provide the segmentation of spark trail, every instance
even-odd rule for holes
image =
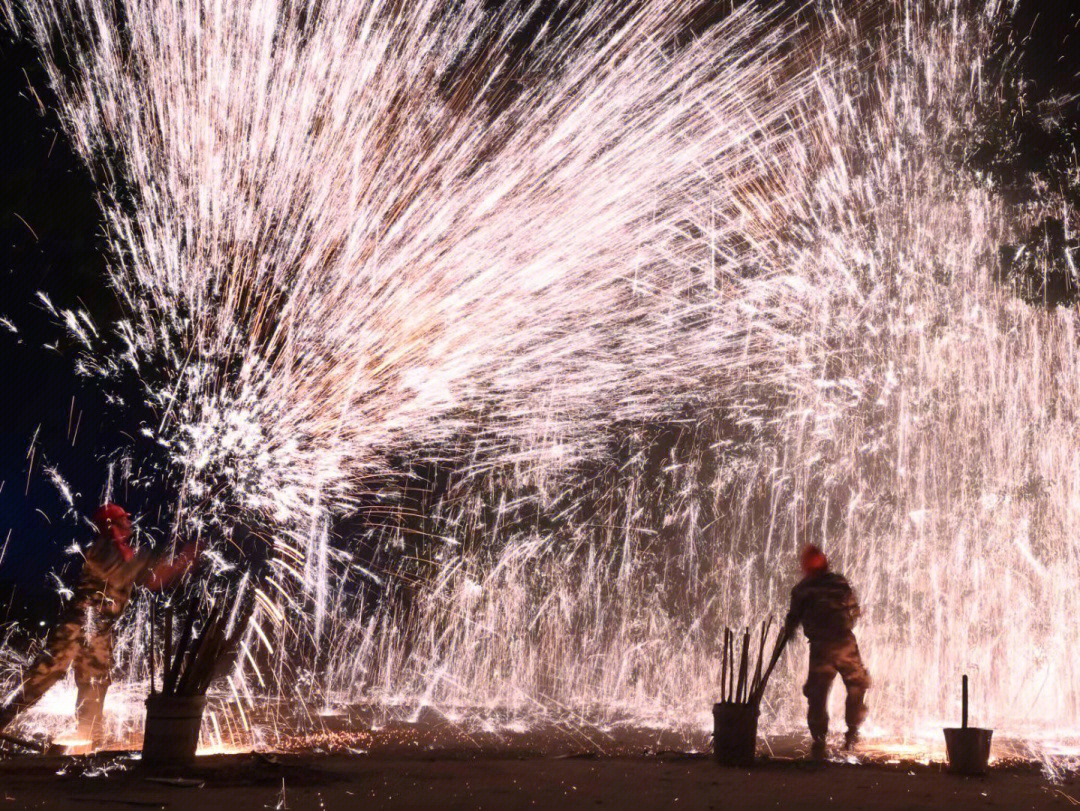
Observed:
[[[284,613],[306,611],[325,655],[316,683],[337,700],[496,705],[523,714],[680,719],[706,714],[718,675],[717,628],[751,621],[785,601],[794,549],[808,537],[819,537],[869,607],[860,639],[877,678],[872,710],[881,736],[912,735],[946,715],[947,685],[963,668],[979,675],[993,722],[1047,732],[1079,718],[1066,633],[1077,614],[1068,573],[1076,569],[1075,520],[1076,312],[1031,310],[993,281],[997,247],[1026,220],[1057,209],[1075,229],[1075,216],[1052,191],[1021,211],[958,158],[982,121],[999,114],[1016,77],[993,76],[988,57],[1008,9],[996,1],[972,10],[947,0],[855,4],[855,12],[822,5],[801,28],[751,4],[706,27],[699,8],[662,2],[571,4],[557,24],[534,9],[493,12],[471,2],[184,5],[132,0],[123,4],[27,2],[19,19],[41,48],[73,144],[101,175],[112,244],[112,279],[132,315],[118,330],[123,350],[105,354],[74,314],[63,317],[86,350],[85,367],[108,381],[133,368],[140,376],[181,493],[172,513],[177,533],[261,519],[278,553],[264,605],[262,646],[280,652],[292,632]],[[328,521],[358,509],[434,464],[452,468],[450,484],[384,499],[397,518],[333,545]],[[799,697],[791,662],[766,713],[773,728],[796,724]],[[407,608],[376,600],[388,581],[418,584]],[[249,707],[263,675],[251,667],[234,691]],[[359,587],[327,589],[331,578],[356,577]]]
[[[480,3],[429,2],[403,9],[392,3],[196,5],[184,12],[153,2],[122,7],[28,4],[27,26],[41,45],[75,145],[109,179],[102,197],[113,235],[113,281],[133,316],[121,329],[129,351],[114,362],[158,370],[148,395],[161,413],[154,430],[184,468],[184,500],[201,500],[223,483],[214,505],[264,513],[280,521],[325,505],[347,510],[365,478],[384,471],[386,448],[432,446],[471,427],[482,414],[494,454],[513,452],[524,438],[588,444],[596,425],[674,410],[680,394],[773,360],[779,332],[766,318],[748,319],[737,304],[788,318],[778,285],[747,277],[741,264],[698,265],[700,250],[684,231],[698,220],[703,202],[725,199],[708,234],[719,245],[753,234],[757,184],[768,181],[793,134],[785,119],[799,101],[799,82],[792,80],[779,101],[767,63],[788,35],[758,12],[739,12],[695,42],[679,45],[688,14],[656,2],[620,15],[615,4],[572,7],[563,25],[530,29],[537,11],[486,13]],[[79,78],[70,81],[56,66],[61,55],[79,61]],[[534,39],[523,54],[515,38]]]
[[[166,449],[175,496],[172,534],[227,534],[230,522],[262,522],[275,549],[275,575],[266,605],[300,607],[309,599],[316,637],[324,629],[331,557],[326,521],[387,490],[390,453],[438,459],[459,454],[470,469],[560,470],[604,451],[603,426],[674,412],[695,400],[721,401],[764,381],[778,388],[810,288],[754,259],[774,242],[776,173],[798,138],[796,108],[809,87],[809,71],[780,71],[793,30],[757,7],[739,11],[692,37],[693,9],[653,1],[626,12],[615,2],[567,5],[557,26],[536,7],[492,12],[479,2],[252,3],[240,6],[31,2],[8,14],[39,46],[72,143],[101,180],[101,203],[110,229],[110,279],[131,315],[115,329],[120,350],[103,350],[84,313],[56,314],[85,351],[79,367],[107,385],[134,373],[155,420],[142,433]]]
[[[1070,642],[1079,608],[1070,585],[1080,551],[1073,538],[1076,478],[1077,316],[1074,308],[1032,309],[999,283],[998,249],[1031,222],[1060,216],[1072,235],[1080,223],[1063,193],[1077,169],[1022,207],[965,163],[987,128],[1003,120],[1020,77],[995,73],[993,57],[1008,11],[994,3],[972,11],[948,2],[864,5],[864,15],[837,17],[825,35],[801,148],[786,158],[782,236],[772,261],[818,289],[802,325],[807,352],[786,359],[800,370],[774,399],[745,396],[737,404],[662,431],[642,426],[626,430],[614,459],[549,486],[542,516],[514,505],[538,491],[534,482],[498,473],[480,485],[468,478],[434,507],[467,551],[433,551],[439,565],[408,569],[429,584],[411,613],[336,628],[343,634],[330,686],[344,696],[381,696],[390,703],[420,696],[435,707],[469,706],[483,696],[491,705],[556,718],[576,714],[676,726],[690,719],[704,730],[719,674],[718,630],[784,609],[799,546],[809,538],[823,543],[837,566],[854,579],[867,612],[858,635],[875,674],[871,734],[881,741],[935,741],[954,712],[957,673],[979,673],[986,723],[1047,753],[1074,746],[1080,703],[1071,675],[1079,663]],[[791,656],[764,709],[772,730],[801,726],[801,660]]]

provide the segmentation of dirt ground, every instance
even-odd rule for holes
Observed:
[[[203,783],[202,787],[168,785],[149,781],[137,760],[125,754],[78,757],[22,756],[0,760],[0,809],[195,809],[199,811],[240,811],[244,809],[491,809],[495,810],[596,808],[629,809],[827,809],[1070,809],[1080,804],[1080,779],[1072,778],[1053,785],[1034,767],[997,768],[984,778],[961,778],[943,772],[939,766],[829,763],[818,766],[795,760],[772,760],[751,770],[722,768],[704,755],[664,755],[625,757],[505,757],[442,753],[409,756],[369,754],[240,755],[204,757],[182,777]]]

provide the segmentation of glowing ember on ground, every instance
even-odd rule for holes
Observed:
[[[51,741],[53,745],[60,748],[64,754],[76,755],[81,754],[88,754],[94,751],[94,746],[90,739],[74,737],[62,736]]]

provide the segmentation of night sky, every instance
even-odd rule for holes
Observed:
[[[49,104],[45,81],[28,45],[13,42],[6,30],[0,41],[0,75],[3,83],[0,101],[4,168],[0,175],[0,272],[3,280],[0,313],[18,327],[18,335],[4,328],[0,341],[0,411],[3,415],[0,441],[0,549],[11,534],[0,568],[0,581],[13,581],[28,593],[48,589],[47,572],[66,559],[62,551],[80,531],[71,519],[63,520],[64,504],[40,470],[44,461],[57,466],[68,479],[85,510],[102,489],[103,472],[94,461],[102,441],[103,410],[100,398],[76,377],[64,337],[36,295],[43,290],[57,306],[85,306],[100,326],[107,324],[122,312],[104,282],[101,220],[94,198],[94,183],[61,134],[56,114],[47,111],[42,115],[30,87]],[[37,429],[41,441],[31,470],[28,450]]]
[[[0,315],[16,325],[17,335],[0,325],[0,549],[8,545],[0,563],[0,622],[6,617],[13,583],[17,586],[12,617],[27,610],[19,604],[28,597],[46,595],[34,611],[51,610],[53,589],[47,574],[67,559],[62,551],[77,537],[88,538],[88,529],[76,525],[41,467],[54,464],[71,485],[81,511],[90,512],[103,490],[106,472],[100,461],[102,452],[119,444],[126,416],[108,414],[100,393],[73,373],[73,348],[36,295],[44,291],[58,308],[85,307],[102,333],[123,312],[104,280],[103,226],[94,198],[95,184],[86,168],[73,156],[50,105],[51,99],[31,48],[0,30],[0,120],[3,167],[0,179]],[[1022,67],[1035,85],[1033,98],[1080,93],[1080,10],[1076,1],[1025,0],[1018,16],[1017,32],[1030,32]],[[38,435],[32,468],[27,453],[36,430]],[[1073,117],[1079,119],[1080,100],[1072,104]]]

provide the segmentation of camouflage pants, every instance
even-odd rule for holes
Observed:
[[[846,704],[846,721],[849,732],[856,732],[866,716],[865,695],[871,684],[871,679],[862,661],[854,634],[849,634],[845,637],[827,642],[811,642],[809,672],[804,689],[808,702],[808,725],[812,738],[816,741],[824,741],[828,731],[827,699],[835,676],[839,673],[847,691]]]
[[[113,628],[115,617],[103,615],[92,607],[73,605],[64,614],[58,624],[51,629],[43,650],[32,664],[27,667],[20,690],[0,712],[0,731],[20,714],[34,705],[54,684],[65,676],[69,666],[73,666],[78,691],[76,709],[79,737],[92,740],[99,731],[105,697],[111,682],[114,637]]]

